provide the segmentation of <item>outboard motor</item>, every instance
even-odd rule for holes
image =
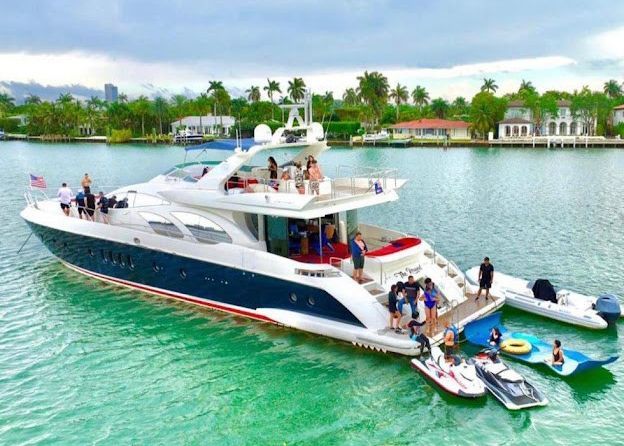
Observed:
[[[619,300],[616,295],[610,294],[605,294],[598,296],[596,302],[595,309],[601,317],[607,321],[607,323],[612,324],[616,322],[621,315],[621,309]]]

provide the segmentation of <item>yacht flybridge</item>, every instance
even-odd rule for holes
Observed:
[[[256,127],[253,141],[241,140],[231,145],[232,153],[221,163],[203,161],[183,163],[148,181],[110,191],[106,196],[127,199],[128,207],[110,209],[105,222],[97,212],[95,221],[80,219],[74,207],[69,218],[64,215],[56,199],[37,199],[27,192],[27,206],[20,214],[49,250],[69,268],[95,278],[146,292],[353,343],[370,349],[417,356],[420,347],[405,335],[388,328],[387,293],[391,285],[412,275],[422,284],[427,276],[436,283],[442,295],[439,327],[431,333],[432,344],[441,343],[445,317],[461,328],[467,323],[502,306],[503,298],[478,305],[469,296],[475,291],[457,266],[436,252],[433,246],[420,238],[358,221],[358,209],[397,201],[399,188],[407,181],[397,178],[395,169],[339,169],[335,178],[324,177],[315,188],[308,179],[296,181],[298,165],[304,165],[310,156],[321,158],[328,148],[321,125],[312,122],[308,101],[290,109],[288,124],[272,133],[265,125]],[[359,230],[368,245],[363,284],[353,280],[348,243]],[[252,158],[274,148],[286,148],[294,156],[278,168],[278,180],[271,178],[267,167],[253,165]],[[217,141],[189,149],[227,148],[229,142]],[[304,118],[299,117],[298,108],[304,108]]]

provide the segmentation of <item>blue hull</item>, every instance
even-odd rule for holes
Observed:
[[[218,307],[202,300],[209,300],[254,310],[258,308],[271,308],[287,310],[316,316],[362,327],[362,323],[345,307],[328,293],[321,289],[244,270],[148,249],[65,232],[28,222],[30,227],[51,253],[66,262],[96,276],[106,276],[124,282],[146,287],[152,287],[199,298],[195,303]],[[246,315],[242,312],[219,308],[225,311]]]

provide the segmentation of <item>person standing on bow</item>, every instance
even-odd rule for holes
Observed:
[[[475,301],[478,301],[480,297],[483,290],[485,290],[485,299],[487,303],[489,296],[489,291],[492,285],[493,280],[494,276],[494,268],[490,261],[489,257],[485,257],[482,264],[480,265],[479,276],[479,289]]]

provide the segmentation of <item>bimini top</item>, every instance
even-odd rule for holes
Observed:
[[[188,152],[193,151],[214,149],[217,150],[234,150],[239,147],[242,150],[249,150],[255,143],[253,138],[235,140],[237,139],[219,139],[207,142],[199,145],[189,146],[184,149]]]

